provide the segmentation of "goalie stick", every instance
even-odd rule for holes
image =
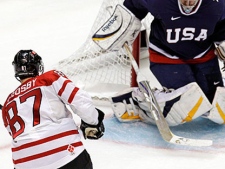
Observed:
[[[160,109],[151,89],[149,83],[146,79],[140,72],[137,63],[135,61],[127,43],[124,44],[124,39],[135,39],[133,33],[138,31],[138,28],[129,25],[138,25],[134,23],[135,17],[129,12],[122,7],[118,5],[115,9],[114,13],[109,20],[104,23],[93,36],[92,39],[103,51],[118,50],[117,48],[121,48],[123,44],[123,46],[126,50],[131,61],[133,67],[137,75],[137,80],[140,90],[145,94],[146,100],[149,104],[149,108],[155,120],[156,124],[163,139],[168,142],[176,144],[194,146],[208,146],[212,145],[212,140],[207,140],[191,139],[178,136],[174,135],[171,131],[166,120],[165,119]],[[128,16],[127,22],[122,22],[122,28],[120,20],[121,21]],[[115,16],[120,16],[119,19],[114,20]],[[110,34],[110,38],[105,37],[106,34]],[[116,45],[114,41],[119,41]],[[119,21],[115,23],[114,21]],[[114,23],[112,27],[112,22]],[[107,31],[105,32],[106,27]],[[129,44],[131,44],[132,40]],[[108,32],[115,32],[111,33]],[[110,25],[110,30],[109,28]]]
[[[211,141],[213,140],[207,140],[195,139],[187,138],[175,135],[172,133],[167,122],[164,117],[162,113],[155,97],[150,86],[149,81],[147,81],[143,74],[142,75],[135,60],[130,50],[129,46],[128,46],[125,42],[124,47],[126,50],[131,61],[133,67],[137,75],[137,79],[138,85],[140,89],[143,93],[145,97],[147,102],[149,105],[149,109],[155,121],[159,131],[161,135],[164,140],[170,143],[182,145],[195,146],[211,146],[213,142]]]

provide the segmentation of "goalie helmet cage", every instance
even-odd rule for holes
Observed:
[[[132,67],[131,62],[125,50],[122,48],[118,51],[111,51],[103,52],[100,47],[95,44],[92,40],[93,34],[109,19],[113,12],[117,4],[122,4],[124,0],[103,0],[102,4],[90,32],[88,37],[83,45],[69,57],[62,60],[54,66],[54,68],[61,71],[67,75],[77,86],[86,90],[91,94],[92,98],[99,99],[107,99],[116,93],[122,90],[131,86],[137,86],[136,80],[136,76],[135,72]],[[141,34],[139,34],[132,47],[132,51],[136,60],[139,64]],[[144,30],[150,30],[150,25],[152,18],[149,14],[143,21]],[[146,34],[146,41],[148,36]],[[150,31],[144,31],[148,33]]]

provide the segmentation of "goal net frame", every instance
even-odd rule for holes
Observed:
[[[110,1],[104,0],[97,15],[88,37],[83,45],[69,57],[62,60],[55,65],[54,64],[54,68],[61,71],[69,78],[79,87],[87,91],[91,94],[92,98],[99,99],[107,99],[116,93],[126,88],[131,87],[137,86],[136,78],[136,74],[132,67],[131,62],[128,57],[126,51],[122,48],[118,51],[102,51],[100,47],[95,44],[92,39],[93,34],[109,19],[113,12],[117,4],[122,4],[124,0],[114,0]],[[149,14],[142,22],[142,30],[136,39],[131,47],[134,56],[137,63],[139,64],[139,61],[142,56],[140,57],[142,42],[146,43],[144,49],[147,50],[148,48],[148,37],[150,30],[150,24],[153,17]]]

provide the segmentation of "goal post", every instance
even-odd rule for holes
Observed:
[[[113,12],[117,4],[122,4],[124,0],[103,0],[102,4],[93,25],[91,29],[88,37],[83,45],[69,57],[62,60],[55,65],[54,64],[54,68],[61,71],[67,75],[77,86],[84,89],[90,93],[92,97],[103,98],[107,98],[111,96],[115,93],[131,86],[137,86],[136,77],[135,71],[132,68],[131,62],[125,50],[122,48],[118,51],[104,51],[97,45],[93,42],[92,37],[95,32],[100,27],[109,19]],[[136,60],[138,64],[139,62],[140,56],[141,36],[141,32],[134,42],[132,46],[132,52]],[[144,20],[143,26],[148,25],[149,28],[152,19],[151,17],[147,19],[148,23]]]
[[[139,33],[139,34],[133,43],[132,48],[132,53],[134,57],[134,58],[136,61],[139,67],[140,55],[141,39],[141,33]],[[133,87],[137,87],[138,85],[136,80],[137,76],[135,71],[132,67],[131,76],[131,82],[130,86]]]

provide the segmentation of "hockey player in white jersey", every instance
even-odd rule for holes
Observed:
[[[54,169],[58,168],[63,169],[93,169],[91,158],[81,142],[81,138],[74,120],[70,111],[68,110],[66,105],[69,105],[73,112],[81,118],[81,123],[80,128],[85,139],[97,139],[103,136],[105,130],[103,125],[104,113],[100,110],[94,107],[91,98],[88,93],[75,86],[72,81],[67,78],[63,73],[56,70],[53,70],[43,73],[44,67],[41,57],[32,50],[20,50],[15,56],[13,63],[16,79],[20,81],[21,85],[10,94],[6,100],[2,108],[2,115],[5,126],[12,138],[12,157],[15,169]]]

